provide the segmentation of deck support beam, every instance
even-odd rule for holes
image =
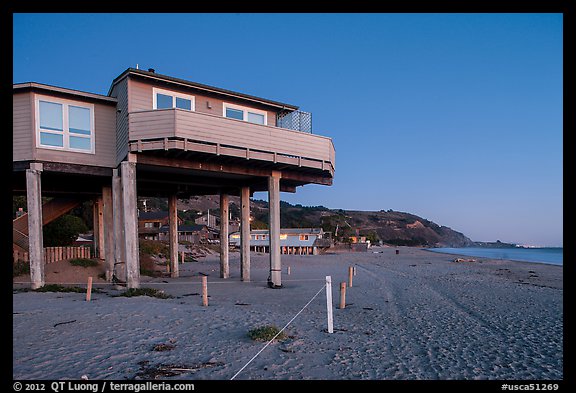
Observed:
[[[124,235],[122,193],[122,184],[118,169],[113,169],[112,184],[112,201],[114,214],[113,219],[114,247],[114,257],[113,280],[114,282],[114,277],[121,282],[127,282],[126,271],[124,241]]]
[[[281,266],[280,243],[280,184],[281,172],[273,170],[271,175],[268,179],[269,209],[269,238],[270,244],[269,248],[270,254],[270,272],[268,286],[274,288],[279,288],[282,286],[281,281]]]
[[[229,240],[228,236],[229,228],[229,198],[228,194],[222,193],[220,195],[220,277],[225,279],[229,277]]]
[[[179,277],[178,252],[178,227],[177,204],[177,199],[176,194],[171,194],[168,199],[169,217],[169,237],[170,259],[170,275],[173,279]]]
[[[124,161],[120,164],[121,168],[122,192],[122,197],[124,229],[124,240],[126,259],[126,279],[128,288],[139,288],[140,284],[140,270],[139,255],[137,211],[136,173],[136,163]]]
[[[37,289],[45,285],[43,240],[41,182],[42,164],[32,163],[26,171],[26,181],[27,201],[28,221],[29,253],[31,288]]]
[[[114,269],[115,256],[114,247],[114,220],[113,207],[112,188],[109,186],[103,186],[102,191],[103,215],[103,224],[104,236],[103,234],[104,246],[105,272],[105,277],[108,282],[111,282]]]
[[[103,211],[103,204],[102,197],[100,196],[93,200],[93,227],[94,245],[95,257],[99,259],[104,259],[104,234]]]
[[[241,280],[245,282],[250,282],[250,187],[242,187],[240,199],[241,207],[240,239],[241,249],[240,248],[241,258]]]

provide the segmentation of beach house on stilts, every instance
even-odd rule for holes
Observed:
[[[331,185],[335,168],[335,151],[331,138],[311,133],[311,114],[299,111],[296,106],[159,74],[152,69],[129,68],[113,80],[107,96],[33,82],[13,84],[13,193],[27,196],[27,213],[16,218],[13,223],[13,247],[28,252],[32,289],[44,286],[44,253],[42,227],[86,200],[94,200],[94,226],[96,257],[105,260],[108,281],[116,278],[134,289],[140,286],[138,236],[137,196],[168,197],[169,212],[170,274],[178,278],[177,199],[200,195],[220,195],[221,229],[220,277],[229,278],[228,247],[228,195],[239,195],[241,199],[241,279],[250,281],[250,248],[249,199],[254,191],[268,191],[270,207],[270,268],[269,287],[281,287],[280,191],[295,192],[298,186],[309,184]],[[43,203],[42,197],[51,197]]]

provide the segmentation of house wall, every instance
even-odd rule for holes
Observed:
[[[267,125],[276,126],[276,111],[267,110],[265,107],[231,97],[229,99],[219,96],[196,90],[173,87],[167,87],[158,83],[148,82],[148,83],[132,79],[129,79],[129,111],[132,112],[153,109],[153,87],[194,96],[195,102],[195,111],[219,116],[223,116],[223,106],[224,102],[243,106],[260,110],[265,110],[267,113]]]
[[[31,160],[34,158],[33,145],[34,141],[33,118],[33,98],[31,93],[21,93],[13,95],[13,161],[18,161]]]
[[[110,93],[110,95],[118,100],[117,107],[116,120],[117,126],[115,155],[116,153],[116,164],[118,164],[125,159],[128,153],[128,115],[129,111],[128,88],[128,81],[126,77],[116,84]]]
[[[65,98],[71,101],[94,104],[94,134],[95,150],[94,154],[36,147],[36,132],[35,128],[36,120],[35,99],[37,93],[31,92],[14,94],[14,106],[13,115],[14,121],[13,134],[14,138],[13,145],[13,161],[34,159],[42,161],[108,167],[115,167],[116,125],[116,107],[91,101],[85,101],[81,99],[75,99]],[[44,91],[38,95],[51,97],[50,92]],[[53,96],[57,99],[61,99],[61,96]]]

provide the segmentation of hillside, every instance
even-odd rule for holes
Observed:
[[[373,243],[381,242],[391,245],[439,247],[460,247],[475,246],[474,242],[461,233],[418,216],[408,213],[389,210],[371,211],[359,211],[336,209],[331,209],[321,206],[311,206],[293,205],[281,201],[281,227],[322,227],[325,231],[330,232],[339,241],[347,241],[350,236],[358,235],[367,237]],[[219,196],[207,196],[205,197],[194,197],[187,200],[179,200],[178,207],[183,219],[192,219],[199,213],[210,209],[211,213],[217,215],[219,211]],[[261,200],[251,200],[251,213],[254,218],[252,228],[265,228],[268,221],[268,202]],[[230,211],[233,218],[239,217],[239,197],[230,197]],[[147,207],[163,208],[166,203],[162,200],[147,198]]]

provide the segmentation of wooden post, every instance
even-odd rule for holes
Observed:
[[[327,315],[328,333],[333,333],[333,320],[332,299],[332,295],[331,276],[326,276],[326,287]]]
[[[241,280],[245,282],[250,282],[250,191],[249,187],[241,187],[241,219],[240,232],[241,254]]]
[[[45,284],[43,239],[42,224],[42,206],[41,183],[41,175],[43,168],[42,164],[36,163],[32,163],[26,171],[26,186],[27,200],[28,222],[29,248],[31,288],[36,290]]]
[[[348,283],[349,281],[349,287],[352,287],[353,283],[353,268],[351,265],[348,270],[348,274],[349,278]]]
[[[281,172],[277,171],[272,171],[272,175],[268,178],[269,212],[269,240],[270,262],[270,280],[268,284],[271,287],[281,287],[281,265],[280,242],[280,184]]]
[[[287,266],[287,275],[290,275],[291,273],[291,267],[289,266]]]
[[[107,185],[102,187],[102,202],[103,214],[102,218],[103,224],[103,237],[104,249],[105,271],[105,277],[108,282],[111,282],[114,269],[114,226],[114,213],[113,208],[112,187]]]
[[[118,169],[113,169],[112,184],[112,189],[113,219],[114,247],[114,262],[113,275],[119,280],[125,282],[126,280],[125,257],[125,252],[123,238],[124,240],[123,214],[122,195],[122,184]]]
[[[92,281],[93,279],[91,275],[89,278],[88,276],[88,282],[87,286],[86,299],[87,302],[90,302],[91,298],[92,285]]]
[[[346,294],[346,282],[341,282],[340,285],[340,303],[339,307],[340,309],[344,309],[345,308],[346,300],[345,302]]]
[[[179,254],[181,254],[181,263],[183,264],[185,261],[185,252],[183,251]]]
[[[171,194],[168,199],[169,217],[169,240],[170,258],[169,263],[170,269],[170,274],[173,279],[179,277],[178,254],[178,230],[177,223],[178,219],[177,214],[177,198],[175,194]]]
[[[207,278],[206,276],[202,276],[202,305],[204,306],[208,306],[208,302],[207,285]]]
[[[123,215],[124,239],[126,271],[127,288],[140,288],[140,271],[137,215],[137,210],[136,163],[132,162],[124,161],[120,164],[121,170],[122,194]]]
[[[229,230],[229,195],[222,193],[220,195],[220,277],[225,279],[229,278],[229,238],[228,234]]]

